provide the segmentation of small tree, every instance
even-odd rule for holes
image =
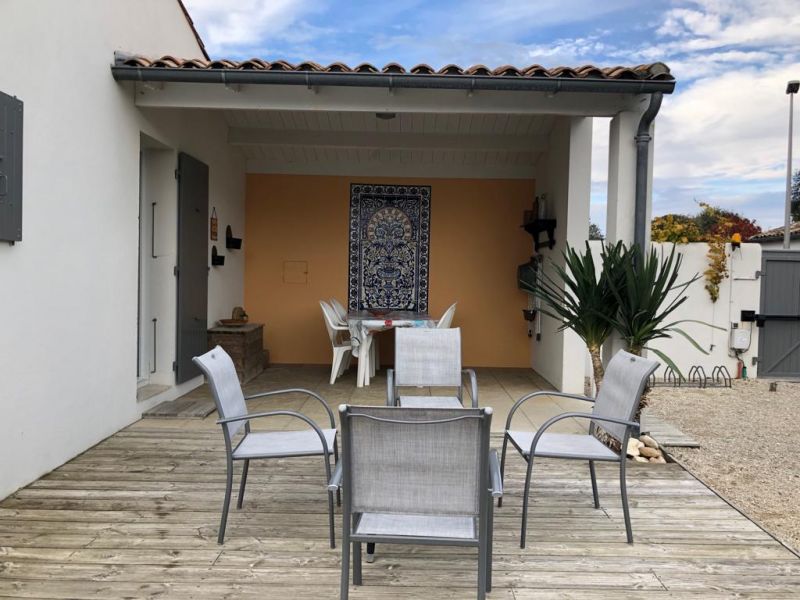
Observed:
[[[791,194],[791,213],[793,222],[800,222],[800,169],[794,171],[792,179]]]
[[[708,354],[691,336],[678,326],[684,323],[698,323],[718,329],[723,329],[701,321],[690,319],[671,321],[669,316],[687,300],[686,289],[701,277],[697,274],[684,281],[679,281],[682,258],[673,245],[670,255],[660,259],[654,248],[645,254],[638,245],[624,250],[619,256],[619,275],[608,280],[619,309],[613,320],[614,328],[626,343],[629,352],[640,356],[643,350],[650,350],[680,375],[681,371],[670,357],[649,345],[653,340],[672,337],[677,334],[685,338],[698,350],[704,354]],[[637,421],[642,409],[647,403],[647,396],[643,395],[636,414]]]
[[[599,226],[592,222],[590,222],[588,234],[588,238],[590,241],[594,241],[598,240],[601,241],[605,239],[603,233],[599,227]]]
[[[598,272],[589,245],[587,241],[584,255],[569,247],[563,252],[564,268],[554,263],[555,276],[547,275],[543,270],[536,281],[520,279],[520,287],[540,299],[543,304],[541,312],[557,320],[560,324],[560,330],[571,329],[584,341],[590,354],[595,384],[599,391],[604,373],[601,357],[601,347],[613,330],[618,306],[612,285],[612,280],[621,276],[619,265],[624,246],[620,243],[603,248],[602,271]],[[614,286],[619,287],[622,282],[615,282]]]

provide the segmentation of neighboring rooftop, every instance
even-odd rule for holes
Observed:
[[[746,241],[759,243],[783,240],[784,234],[784,226],[781,226],[762,232],[751,237]],[[800,222],[795,222],[790,225],[790,239],[800,239]]]

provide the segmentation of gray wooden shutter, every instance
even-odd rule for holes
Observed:
[[[176,382],[181,383],[199,375],[201,371],[192,363],[192,357],[201,355],[208,349],[207,334],[208,260],[208,230],[209,169],[207,165],[185,153],[180,153],[178,167],[178,228],[177,287],[177,331]]]
[[[23,102],[16,98],[0,92],[0,241],[6,241],[12,243],[22,240],[22,160],[23,138],[22,134],[23,116]]]

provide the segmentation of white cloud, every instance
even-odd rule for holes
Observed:
[[[666,99],[657,123],[657,147],[655,177],[675,179],[704,178],[710,179],[733,178],[748,180],[780,178],[785,169],[788,116],[788,100],[784,92],[787,81],[800,75],[800,62],[764,68],[748,67],[721,73],[713,77],[699,80],[681,93]]]
[[[307,42],[324,31],[313,26],[302,20],[320,7],[307,0],[238,0],[234,3],[217,0],[184,0],[212,56],[222,54],[233,49],[238,50],[251,47],[263,47],[279,39],[292,42]]]
[[[778,45],[800,45],[800,10],[796,2],[787,0],[695,0],[684,4],[692,8],[679,7],[667,11],[664,22],[657,32],[665,38],[680,38],[669,45],[668,51],[690,51],[715,49],[732,45],[752,47],[774,47]]]

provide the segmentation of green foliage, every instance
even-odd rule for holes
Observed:
[[[581,254],[574,249],[568,246],[563,254],[564,266],[552,264],[555,276],[548,275],[542,268],[538,281],[533,283],[526,279],[520,279],[520,287],[543,301],[541,312],[561,322],[560,329],[572,329],[590,348],[599,348],[613,330],[613,317],[617,310],[617,306],[611,284],[611,279],[617,275],[618,270],[605,268],[599,273],[587,241],[585,253]],[[623,248],[622,243],[604,249],[604,255],[617,260]]]
[[[670,315],[687,300],[686,289],[701,276],[695,275],[686,281],[678,281],[682,258],[674,246],[667,257],[660,258],[654,248],[645,254],[637,245],[621,252],[617,266],[621,274],[608,280],[619,309],[613,321],[614,328],[625,341],[630,352],[640,355],[643,349],[651,350],[676,371],[681,372],[673,361],[661,352],[649,346],[652,341],[661,338],[670,338],[675,334],[682,336],[704,354],[708,354],[696,341],[678,326],[686,322],[701,323],[710,327],[715,326],[695,320],[669,321]]]
[[[709,244],[708,260],[710,266],[703,272],[706,282],[705,287],[712,301],[716,302],[719,296],[719,286],[728,274],[725,244],[730,241],[733,234],[739,234],[744,241],[762,231],[756,222],[731,211],[700,202],[701,211],[694,216],[670,214],[654,218],[651,224],[651,237],[653,242],[669,242],[683,244],[693,242],[705,242]],[[800,195],[800,172],[798,172],[798,195]]]
[[[800,222],[800,169],[794,171],[792,179],[791,192],[791,213],[793,222]]]
[[[590,222],[588,236],[589,241],[597,240],[601,241],[604,240],[604,235],[599,226],[592,222]]]
[[[651,224],[651,237],[653,242],[669,242],[683,244],[694,242],[701,241],[701,234],[694,218],[686,215],[674,214],[669,214],[663,216],[654,218]]]
[[[761,232],[761,227],[753,220],[744,217],[735,212],[719,208],[700,201],[700,212],[695,215],[669,214],[654,218],[651,223],[651,239],[655,242],[687,243],[694,242],[709,242],[722,238],[728,242],[732,234],[737,233],[745,240]],[[796,174],[798,203],[800,201],[800,171]]]

